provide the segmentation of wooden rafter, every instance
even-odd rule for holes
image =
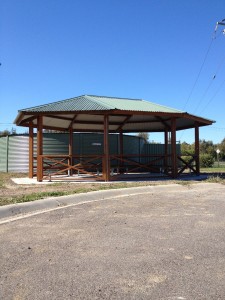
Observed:
[[[30,123],[37,119],[37,116],[33,116],[24,120],[22,120],[20,124],[23,126],[25,125],[23,124],[27,124],[25,123],[29,124],[30,127]],[[33,123],[32,126],[34,126]]]
[[[73,124],[76,119],[78,115],[76,114],[75,114],[70,123],[68,127],[68,129],[73,127]]]
[[[126,116],[126,117],[122,123],[120,121],[120,124],[118,128],[117,127],[117,131],[120,131],[123,127],[130,119],[133,115],[128,115],[130,116]]]
[[[49,118],[62,120],[67,121],[71,121],[74,119],[72,118],[71,118],[63,116],[59,116],[49,115],[45,115],[45,117]]]
[[[170,130],[171,127],[165,122],[171,120],[168,118],[165,120],[164,120],[159,116],[155,116],[155,118],[161,122],[165,127],[167,130]]]

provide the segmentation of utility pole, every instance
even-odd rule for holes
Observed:
[[[225,19],[224,19],[221,21],[216,23],[215,32],[216,32],[219,25],[224,26],[225,26]],[[225,30],[223,30],[223,33],[225,33]]]

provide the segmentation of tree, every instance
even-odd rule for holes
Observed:
[[[8,129],[2,130],[4,131],[0,131],[0,137],[4,137],[10,135],[16,135],[16,128],[13,128],[13,126],[10,132]]]
[[[4,137],[10,135],[11,133],[9,130],[5,129],[6,130],[0,131],[0,137]]]
[[[207,141],[203,139],[204,140],[200,140],[199,142],[200,154],[208,154],[215,158],[216,158],[216,151],[215,146],[212,141]]]
[[[149,141],[149,133],[145,132],[140,132],[136,135],[139,137],[145,140],[145,143],[148,143]]]
[[[200,157],[200,167],[207,168],[213,167],[214,163],[214,159],[212,155],[208,154],[201,154]]]
[[[181,151],[182,155],[186,155],[184,156],[190,155],[194,155],[195,150],[194,145],[195,144],[189,144],[185,142],[184,142],[182,143],[181,144]]]
[[[16,135],[16,128],[13,128],[12,126],[11,133],[12,135]]]
[[[220,158],[225,159],[225,137],[221,142],[221,143],[217,145],[217,147],[220,151]]]

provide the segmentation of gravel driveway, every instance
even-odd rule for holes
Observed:
[[[225,185],[215,184],[198,183],[193,185],[178,185],[147,188],[143,191],[130,194],[94,202],[75,204],[68,207],[64,207],[12,221],[0,225],[0,298],[5,300],[38,299],[126,299],[225,299]]]

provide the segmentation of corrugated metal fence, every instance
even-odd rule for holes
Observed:
[[[14,136],[0,137],[0,172],[28,172],[29,164],[29,139],[28,135],[16,135]],[[75,132],[73,140],[73,147],[74,155],[78,155],[82,154],[86,155],[93,154],[103,154],[103,134],[83,133],[79,134]],[[124,143],[124,154],[133,154],[137,155],[141,154],[145,154],[149,155],[154,154],[164,154],[164,144],[145,144],[144,140],[138,136],[124,135],[123,139]],[[68,154],[69,133],[43,133],[43,154],[50,154],[54,155],[61,154]],[[110,154],[120,154],[119,143],[119,135],[115,134],[110,134],[109,140],[110,150]],[[37,144],[36,136],[34,136],[34,156],[36,156],[36,142]],[[141,163],[146,163],[148,158],[141,158]],[[180,145],[177,145],[177,151],[180,152]]]

